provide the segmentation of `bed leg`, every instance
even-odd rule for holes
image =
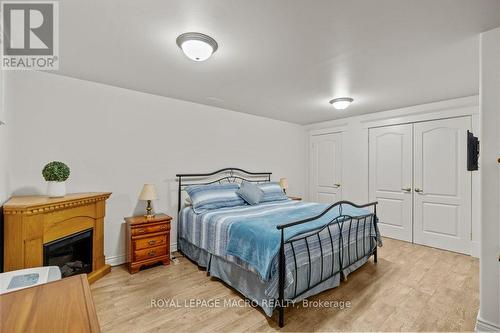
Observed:
[[[279,289],[278,301],[279,311],[279,326],[280,328],[284,326],[284,316],[285,298],[284,294],[285,284],[285,253],[284,249],[285,245],[284,240],[284,231],[282,228],[281,233],[281,242],[279,256],[278,266],[279,276],[278,275],[279,281],[278,287]]]
[[[284,308],[285,307],[281,306],[279,308],[279,326],[280,328],[284,327]]]
[[[374,205],[374,220],[373,220],[375,231],[377,232],[378,229],[377,228],[378,217],[377,216],[377,203],[379,202],[375,202]],[[377,263],[377,244],[378,240],[379,239],[375,238],[375,242],[374,259],[374,263]]]
[[[210,277],[211,262],[212,258],[212,253],[211,255],[210,253],[209,258],[208,264],[206,269],[207,273],[207,276]]]

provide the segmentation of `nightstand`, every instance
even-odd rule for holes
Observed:
[[[302,199],[301,197],[293,196],[288,196],[289,199],[297,201],[301,201]]]
[[[139,216],[133,217],[125,217],[127,232],[127,263],[130,274],[138,272],[141,267],[146,265],[150,265],[161,261],[165,265],[170,264],[170,225],[172,218],[165,214],[157,214],[152,217]]]

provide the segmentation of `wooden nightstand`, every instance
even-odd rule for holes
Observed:
[[[288,196],[289,199],[297,201],[301,201],[302,199],[301,197],[293,196]]]
[[[160,261],[165,265],[170,264],[170,223],[173,217],[163,214],[157,214],[149,219],[144,216],[129,217],[125,218],[127,226],[127,260],[129,272],[132,274],[136,273],[144,265],[150,265]]]

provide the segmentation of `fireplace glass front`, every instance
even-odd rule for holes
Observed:
[[[93,237],[92,228],[60,239],[58,239],[44,245],[44,266],[59,266],[61,270],[61,274],[63,278],[78,274],[92,272],[92,247]]]

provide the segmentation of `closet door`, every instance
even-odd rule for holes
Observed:
[[[436,247],[462,253],[470,253],[471,211],[471,174],[466,168],[467,145],[466,140],[467,136],[466,132],[472,126],[470,117],[457,118],[418,123],[414,125],[414,184],[415,188],[414,201],[414,242],[420,244]]]
[[[311,201],[325,203],[332,203],[341,200],[341,174],[342,170],[341,151],[341,133],[328,134],[312,136],[311,141],[310,167]]]
[[[379,228],[382,236],[398,239],[411,242],[412,236],[412,124],[407,124],[370,129],[369,134],[369,191],[370,201],[379,201],[377,209],[379,220]]]

